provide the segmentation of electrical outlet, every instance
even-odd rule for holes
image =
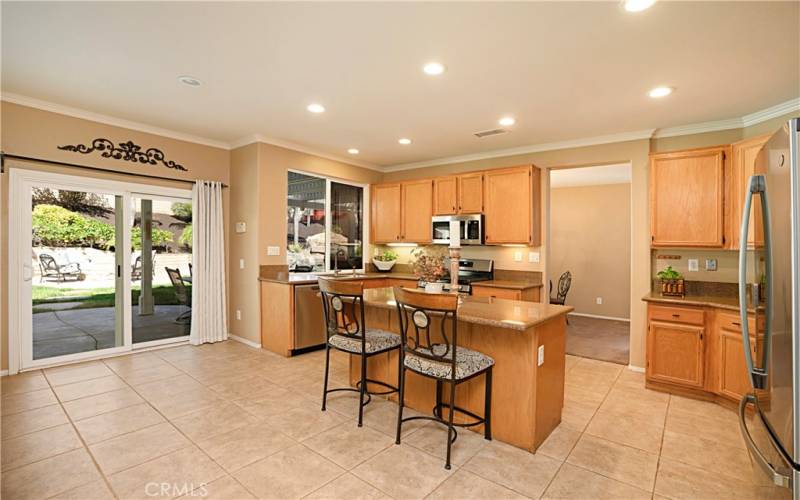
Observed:
[[[538,252],[529,252],[528,255],[528,262],[531,263],[536,263],[540,262],[540,253]]]
[[[244,269],[245,265],[244,259],[239,259],[239,267],[240,269]]]
[[[705,269],[708,271],[716,271],[717,269],[717,259],[705,259]]]
[[[688,259],[688,271],[692,272],[696,272],[699,271],[699,259]]]
[[[598,305],[602,305],[603,303],[603,298],[601,297],[596,297],[596,304]]]
[[[280,255],[280,247],[276,246],[268,246],[267,251],[267,255],[270,256],[276,256]]]
[[[235,225],[235,232],[238,233],[245,233],[246,231],[246,223],[244,222],[236,222]]]
[[[242,318],[241,311],[237,309],[235,314],[236,316],[236,320],[241,320]]]
[[[522,262],[522,252],[520,251],[515,251],[514,254],[514,261],[517,262]]]
[[[545,348],[543,344],[538,347],[537,366],[542,366],[544,362]]]

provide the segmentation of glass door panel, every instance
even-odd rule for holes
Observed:
[[[361,240],[363,232],[363,188],[331,181],[330,186],[331,237],[329,269],[363,269],[363,244]]]
[[[325,179],[289,171],[288,176],[287,226],[287,258],[290,272],[320,272],[325,270],[325,255],[327,246],[326,237],[326,183]]]
[[[132,337],[133,344],[156,341],[189,335],[191,326],[192,244],[192,209],[191,200],[166,199],[149,196],[133,195],[131,199],[131,256],[130,260]]]

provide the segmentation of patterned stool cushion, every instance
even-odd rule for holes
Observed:
[[[456,379],[463,379],[488,368],[494,364],[494,360],[490,357],[480,352],[458,346],[456,353]],[[405,366],[414,371],[424,374],[440,378],[451,378],[451,363],[431,360],[412,354],[406,354],[404,361]],[[445,353],[446,345],[434,345],[433,350],[436,355],[441,355]],[[418,350],[427,354],[431,351],[423,348]],[[453,354],[447,353],[448,357]]]
[[[365,347],[367,353],[379,352],[400,346],[401,342],[401,337],[396,334],[378,329],[367,329]],[[341,335],[332,335],[328,341],[330,345],[347,352],[361,354],[362,342],[360,338],[352,338]]]

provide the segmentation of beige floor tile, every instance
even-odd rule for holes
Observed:
[[[197,442],[198,446],[227,471],[232,472],[266,457],[283,449],[293,446],[296,442],[287,436],[262,423],[258,423],[241,427]]]
[[[145,352],[143,353],[132,354],[104,359],[103,362],[112,370],[119,374],[166,364],[168,363],[152,352]]]
[[[616,387],[611,390],[600,408],[602,410],[620,414],[634,416],[642,420],[648,421],[651,425],[663,427],[667,411],[667,407],[669,399],[668,395],[653,391],[637,390],[621,387]]]
[[[636,389],[645,389],[645,374],[642,372],[638,372],[628,369],[624,369],[616,380],[615,387],[624,387]]]
[[[248,500],[257,498],[248,491],[234,478],[230,476],[225,476],[207,484],[201,485],[190,493],[180,497],[181,500],[194,500],[201,498],[204,500]]]
[[[669,431],[699,437],[726,445],[746,448],[741,435],[737,418],[723,413],[722,417],[709,415],[703,416],[678,410],[671,406],[667,416],[665,429]],[[715,415],[714,411],[710,412]]]
[[[59,399],[64,402],[95,395],[121,389],[128,387],[122,379],[112,374],[113,375],[63,385],[55,386],[54,390]]]
[[[183,374],[178,369],[167,363],[155,364],[151,366],[128,370],[120,370],[117,374],[129,384],[135,387],[147,383],[166,379]]]
[[[51,389],[49,388],[22,393],[3,395],[0,404],[0,414],[4,417],[8,415],[59,403]]]
[[[63,404],[64,408],[71,418],[76,421],[91,417],[112,411],[136,405],[145,402],[135,391],[130,388],[126,388],[70,401]]]
[[[662,458],[660,462],[655,485],[655,493],[675,500],[718,499],[743,499],[766,498],[761,494],[764,490],[748,483],[703,470],[693,466]]]
[[[546,499],[574,499],[578,500],[589,499],[599,499],[615,500],[619,499],[634,500],[647,500],[651,498],[651,493],[573,465],[565,462],[543,496]]]
[[[173,419],[220,404],[224,403],[224,400],[208,389],[202,388],[203,389],[189,390],[167,396],[163,396],[156,398],[148,399],[155,408],[168,418]]]
[[[690,414],[704,418],[716,418],[722,420],[735,420],[738,418],[736,412],[721,405],[716,403],[677,396],[673,395],[670,399],[670,411]]]
[[[394,443],[392,438],[376,430],[366,427],[358,428],[354,422],[345,422],[326,431],[311,437],[303,442],[309,448],[342,467],[349,470],[364,461],[370,458]]]
[[[388,499],[390,498],[378,490],[351,474],[347,473],[340,476],[304,498],[307,500],[369,500]]]
[[[76,427],[81,435],[88,444],[96,443],[124,434],[157,424],[165,421],[163,417],[148,404],[144,403],[105,413],[75,422]]]
[[[69,452],[58,455],[3,473],[2,482],[2,498],[18,500],[38,500],[56,495],[73,489],[79,486],[101,479],[100,474],[85,449],[80,448]]]
[[[58,426],[10,439],[3,440],[1,449],[2,457],[2,470],[4,474],[9,470],[78,448],[83,447],[81,442],[70,423]]]
[[[353,418],[357,419],[359,404],[359,394],[355,392],[344,391],[329,394],[326,403],[326,408],[332,410],[336,411],[349,419]],[[397,408],[397,406],[387,400],[377,396],[373,396],[370,402],[364,408],[364,416],[373,413],[388,405]],[[315,399],[308,398],[314,401],[318,401],[321,408],[321,388],[319,393]]]
[[[234,473],[234,477],[246,488],[259,498],[270,499],[293,499],[300,498],[312,492],[344,472],[341,468],[302,445],[295,445],[252,464]]]
[[[159,457],[191,445],[190,441],[183,436],[168,423],[164,423],[148,427],[107,440],[90,446],[91,451],[104,473],[108,475]]]
[[[616,413],[601,409],[594,416],[586,428],[585,433],[611,441],[643,450],[651,453],[658,454],[661,446],[663,427],[652,425],[650,420],[640,418],[634,415]]]
[[[5,416],[0,420],[2,427],[2,439],[4,440],[56,426],[68,422],[67,417],[60,405],[51,405],[23,412]]]
[[[263,422],[272,428],[280,431],[292,438],[298,441],[302,441],[314,435],[336,426],[344,421],[344,418],[337,413],[332,411],[323,411],[310,404],[306,406],[292,409],[280,414],[268,418]]]
[[[537,449],[536,453],[544,455],[561,461],[565,460],[581,436],[581,432],[574,430],[563,424],[556,427],[541,446]]]
[[[596,389],[590,389],[581,384],[565,383],[564,394],[565,401],[572,402],[599,407],[600,405],[606,397],[611,388],[611,387]]]
[[[595,405],[565,401],[562,409],[561,424],[574,430],[581,432],[585,429],[589,422],[598,409]]]
[[[212,437],[243,426],[259,422],[261,419],[253,416],[237,405],[230,403],[221,403],[171,420],[174,425],[193,441]]]
[[[209,385],[208,388],[217,393],[222,397],[229,399],[239,399],[258,394],[268,389],[277,387],[261,377],[248,374],[237,374],[237,376]]]
[[[444,461],[446,457],[447,438],[448,432],[446,426],[432,422],[407,437],[403,442],[420,449]],[[485,439],[483,434],[474,432],[464,428],[456,428],[457,438],[451,449],[451,463],[457,465],[464,464],[490,442]]]
[[[567,459],[567,462],[647,491],[652,491],[658,462],[658,455],[647,452],[584,434],[579,441]]]
[[[569,371],[576,366],[579,362],[581,358],[574,356],[570,355],[566,355],[565,362],[565,371]]]
[[[146,383],[136,386],[136,392],[144,398],[148,400],[162,400],[167,397],[187,392],[191,392],[206,389],[201,383],[188,375],[183,374],[170,378]]]
[[[9,376],[2,377],[2,395],[16,394],[49,388],[49,384],[40,370],[33,372]]]
[[[449,500],[453,499],[466,500],[481,500],[490,499],[494,500],[515,499],[525,499],[526,497],[515,492],[496,483],[494,483],[462,469],[455,472],[451,477],[446,480],[431,494],[425,500]]]
[[[581,387],[588,392],[601,392],[606,393],[615,385],[615,378],[596,374],[585,370],[580,370],[576,367],[565,375],[565,383],[574,386]]]
[[[615,363],[587,358],[581,358],[575,369],[590,372],[602,376],[616,379],[625,368],[624,366],[617,363]]]
[[[485,447],[462,468],[466,470],[531,498],[539,498],[557,472],[561,462],[540,454],[532,454],[524,450],[498,442],[493,442]]]
[[[388,404],[377,407],[372,411],[366,413],[364,419],[364,425],[371,427],[393,438],[396,437],[397,426],[398,406],[395,402],[391,402]],[[404,439],[425,426],[430,421],[422,420],[405,421],[402,425],[402,438]],[[407,407],[404,410],[403,417],[418,416],[423,414]],[[353,422],[357,422],[357,414],[354,414],[351,418]]]
[[[153,485],[160,486],[166,486],[167,497],[176,497],[187,493],[205,483],[209,483],[225,475],[224,471],[196,447],[188,447],[112,475],[108,478],[113,489],[120,499],[136,498],[141,499],[153,498]]]
[[[747,450],[736,446],[729,446],[713,441],[689,435],[675,433],[665,430],[663,448],[661,454],[663,458],[681,462],[698,467],[707,471],[719,474],[730,475],[740,479],[746,479],[752,481],[756,479]]]
[[[394,498],[405,499],[423,498],[430,493],[451,475],[452,471],[446,470],[442,461],[408,445],[393,445],[377,455],[363,463],[351,471],[356,476]]]
[[[69,384],[113,375],[113,373],[102,361],[93,361],[91,362],[45,369],[44,372],[50,383],[54,386]]]
[[[105,481],[101,479],[78,487],[50,498],[49,500],[113,500],[114,496]]]

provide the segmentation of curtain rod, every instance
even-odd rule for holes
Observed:
[[[50,164],[59,166],[89,170],[111,174],[115,174],[154,179],[195,184],[195,181],[183,179],[177,179],[161,176],[122,171],[118,171],[83,165],[57,161],[25,156],[11,154],[0,151],[0,174],[5,172],[5,160],[8,159]],[[221,187],[225,188],[230,187],[223,183]]]

